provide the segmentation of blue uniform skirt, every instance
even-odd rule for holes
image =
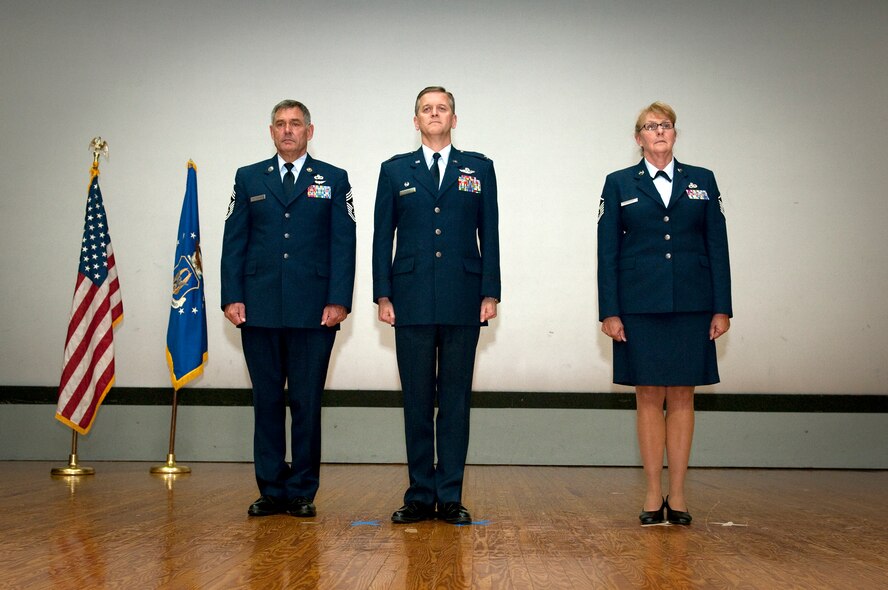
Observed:
[[[709,332],[712,316],[711,312],[695,313],[627,314],[620,316],[624,326],[627,342],[613,342],[613,383],[634,386],[693,386],[719,383],[715,342],[709,339]]]

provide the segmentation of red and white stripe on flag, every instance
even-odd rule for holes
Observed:
[[[113,328],[123,317],[122,299],[107,221],[98,182],[98,170],[94,167],[88,196],[80,258],[70,320],[67,333],[56,418],[83,435],[89,432],[96,415],[97,409],[113,384],[115,379]]]

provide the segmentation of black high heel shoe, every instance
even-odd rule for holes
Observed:
[[[664,512],[667,508],[667,503],[664,498],[663,503],[659,509],[652,511],[642,511],[639,516],[642,526],[646,526],[660,524],[664,523]]]
[[[668,503],[668,495],[664,501],[664,505],[666,514],[666,521],[673,525],[681,525],[686,526],[691,524],[692,518],[689,512],[678,511],[671,508]]]

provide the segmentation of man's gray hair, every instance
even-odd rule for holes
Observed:
[[[311,116],[308,108],[302,103],[298,101],[290,99],[285,99],[275,105],[271,113],[271,123],[274,124],[275,118],[278,111],[285,109],[299,108],[303,114],[306,126],[311,124]]]

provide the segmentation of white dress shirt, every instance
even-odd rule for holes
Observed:
[[[671,197],[673,181],[674,181],[674,171],[675,163],[674,158],[662,169],[669,176],[670,181],[663,177],[655,178],[656,174],[659,170],[646,159],[644,161],[648,172],[653,180],[654,184],[658,191],[665,206],[668,207]]]
[[[294,181],[299,175],[307,157],[307,153],[302,156],[293,162],[294,166],[293,167]],[[278,153],[277,159],[278,158],[279,169],[282,183],[287,170],[285,166],[286,162]]]
[[[445,168],[451,151],[452,144],[449,144],[436,152],[427,146],[423,144],[422,148],[426,163],[427,168],[431,169],[434,153],[439,153],[441,157],[438,162],[439,170],[439,189],[440,187],[440,183],[443,182]]]

